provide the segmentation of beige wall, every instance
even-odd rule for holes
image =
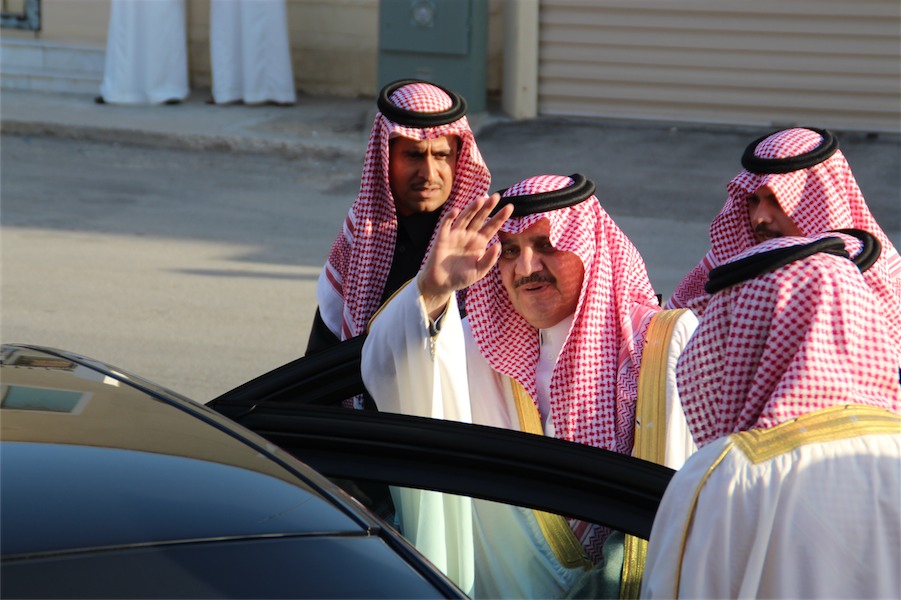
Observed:
[[[378,46],[378,0],[287,0],[288,24],[295,78],[299,90],[303,93],[345,96],[374,95]],[[208,88],[211,82],[209,48],[209,0],[188,0],[188,43],[193,87]]]
[[[36,32],[2,29],[2,35],[22,39],[38,39],[56,43],[71,44],[104,45],[108,26],[110,0],[41,0],[42,31]]]
[[[378,58],[378,30],[379,0],[287,0],[288,23],[295,77],[300,92],[313,95],[374,96]],[[104,46],[109,18],[110,0],[42,0],[42,31],[37,33],[3,29],[3,36],[28,39],[36,38],[49,42]],[[192,89],[207,89],[210,85],[209,28],[209,0],[187,0],[188,46]],[[489,40],[487,84],[490,92],[499,92],[501,79],[503,39],[502,0],[489,0]]]
[[[105,44],[111,0],[42,0],[42,37],[46,39],[59,38],[66,42],[93,44]]]
[[[865,0],[825,3],[811,14],[809,0],[682,0],[540,0],[540,26],[532,46],[539,48],[537,96],[538,112],[545,114],[762,124],[812,123],[835,128],[899,131],[901,78],[898,68],[901,43],[901,4],[896,0]],[[288,21],[297,89],[305,94],[373,97],[377,80],[379,0],[287,0]],[[43,32],[2,31],[2,36],[104,47],[111,0],[42,0]],[[196,89],[209,89],[209,0],[187,0],[191,86]],[[487,87],[489,94],[497,96],[502,87],[504,61],[516,67],[516,51],[504,57],[504,5],[525,0],[489,0]]]

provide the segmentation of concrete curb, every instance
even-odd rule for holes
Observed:
[[[74,124],[43,121],[4,119],[0,124],[0,134],[21,136],[54,137],[64,139],[165,149],[176,149],[192,151],[226,151],[239,153],[275,155],[290,159],[312,158],[321,160],[362,159],[366,149],[366,142],[347,142],[324,139],[320,141],[308,139],[289,140],[238,134],[220,135],[155,131],[143,129]],[[482,115],[471,120],[470,124],[476,136],[483,130],[495,124],[511,121],[507,118]]]
[[[126,128],[110,128],[86,125],[78,125],[31,121],[3,120],[0,124],[0,134],[25,136],[54,137],[65,139],[156,148],[195,151],[227,151],[241,153],[278,155],[289,159],[312,158],[324,160],[333,160],[341,158],[359,159],[365,151],[365,145],[329,142],[316,142],[311,140],[293,141],[237,135],[214,135],[191,133],[160,132]]]

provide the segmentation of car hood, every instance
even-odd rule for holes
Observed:
[[[3,346],[0,368],[0,468],[1,478],[0,543],[4,556],[71,550],[77,548],[149,544],[274,535],[365,535],[367,527],[324,490],[332,485],[300,463],[280,456],[271,446],[200,405],[187,400],[149,391],[109,366],[93,365],[77,356],[19,346]]]

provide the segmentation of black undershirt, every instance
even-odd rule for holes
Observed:
[[[433,233],[440,217],[441,209],[431,212],[414,214],[406,217],[398,216],[397,235],[392,263],[380,301],[380,306],[405,283],[418,273]],[[319,309],[317,309],[305,354],[305,356],[332,346],[340,342],[339,338],[330,331],[322,319]]]
[[[405,217],[398,216],[398,222],[397,235],[392,263],[380,301],[381,305],[405,283],[416,275],[420,268],[441,213],[440,209],[432,212],[418,213]]]

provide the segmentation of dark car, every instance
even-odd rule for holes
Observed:
[[[204,406],[105,364],[67,352],[45,348],[5,345],[2,351],[2,401],[0,447],[0,575],[3,597],[334,597],[464,597],[463,593],[391,527],[393,511],[387,485],[440,491],[532,508],[602,524],[647,539],[658,503],[673,471],[637,459],[541,436],[466,424],[328,406],[359,388],[359,340],[327,353],[294,362],[240,387]]]

